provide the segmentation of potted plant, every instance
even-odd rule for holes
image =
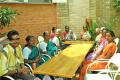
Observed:
[[[16,17],[15,16],[20,14],[16,11],[14,10],[12,10],[8,7],[0,7],[0,29],[2,29],[7,26],[9,27],[10,25],[10,21],[12,18],[15,22]],[[1,34],[0,32],[0,37],[4,37],[3,36],[7,34],[5,33]]]
[[[13,10],[13,11],[8,7],[0,7],[0,28],[2,29],[6,26],[8,26],[9,28],[10,24],[10,20],[13,19],[15,22],[15,16],[20,14],[18,12]]]

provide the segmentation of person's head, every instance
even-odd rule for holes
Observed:
[[[83,27],[84,32],[85,32],[89,29],[88,28],[85,24]]]
[[[109,43],[114,41],[115,35],[113,31],[111,30],[109,30],[106,34],[106,39]]]
[[[27,44],[26,46],[34,46],[35,45],[35,41],[34,36],[30,35],[28,36],[27,36],[25,40],[26,40]]]
[[[45,40],[49,40],[50,36],[50,35],[48,31],[44,31],[46,32],[43,32],[43,36]]]
[[[96,35],[100,34],[100,28],[96,28]]]
[[[105,27],[101,27],[100,32],[102,35],[103,29],[105,29]]]
[[[62,33],[61,34],[61,29],[57,29],[56,32],[57,37],[60,37]]]
[[[86,21],[85,19],[86,25],[88,25],[92,23],[92,19],[90,17],[86,17]]]
[[[106,28],[104,28],[102,32],[102,36],[104,36],[105,37],[107,32],[110,30]]]
[[[54,34],[57,28],[56,27],[52,27],[52,31]]]
[[[12,43],[9,44],[14,48],[18,47],[19,43],[19,38],[20,40],[19,34],[16,30],[13,30],[9,31],[7,35],[9,41],[10,40]]]
[[[50,35],[50,39],[53,39],[55,37],[55,33],[51,33]]]
[[[69,26],[65,26],[65,31],[68,32],[69,32]]]

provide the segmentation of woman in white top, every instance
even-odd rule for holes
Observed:
[[[42,61],[41,56],[40,56],[38,48],[35,46],[35,41],[34,36],[30,36],[32,35],[28,36],[27,35],[26,40],[27,44],[25,46],[23,50],[23,52],[24,62],[30,64],[31,67],[35,67],[31,65],[34,63],[36,63],[36,67],[38,67],[44,63],[44,61]],[[43,75],[37,75],[38,77],[42,79],[43,77]]]
[[[83,27],[83,31],[85,32],[80,33],[80,39],[86,41],[87,41],[91,40],[91,36],[88,30],[88,28],[85,24]]]

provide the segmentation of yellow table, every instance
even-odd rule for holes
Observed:
[[[65,41],[61,43],[64,44],[81,44],[86,43],[84,44],[88,43],[92,43],[93,45],[93,41],[82,41],[79,40],[75,41]]]
[[[75,44],[71,45],[64,50],[56,56],[51,59],[39,67],[35,69],[34,70],[34,74],[44,74],[54,76],[56,76],[68,78],[72,78],[74,75],[76,71],[81,64],[87,53],[92,46],[93,44],[93,42],[89,43],[85,44],[87,43]]]

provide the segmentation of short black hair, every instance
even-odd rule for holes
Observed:
[[[69,26],[65,26],[65,30],[67,28],[69,28]]]
[[[56,27],[52,27],[52,31],[55,31]]]
[[[46,32],[43,32],[43,36],[45,37],[46,36]]]
[[[110,30],[106,33],[108,33],[113,37],[115,37],[115,35],[113,31],[111,30]]]
[[[31,38],[34,38],[34,36],[30,35],[28,36],[27,36],[25,40],[28,42]]]
[[[18,31],[14,30],[12,30],[8,32],[7,35],[8,39],[11,40],[12,40],[12,36],[15,35],[19,35]]]

